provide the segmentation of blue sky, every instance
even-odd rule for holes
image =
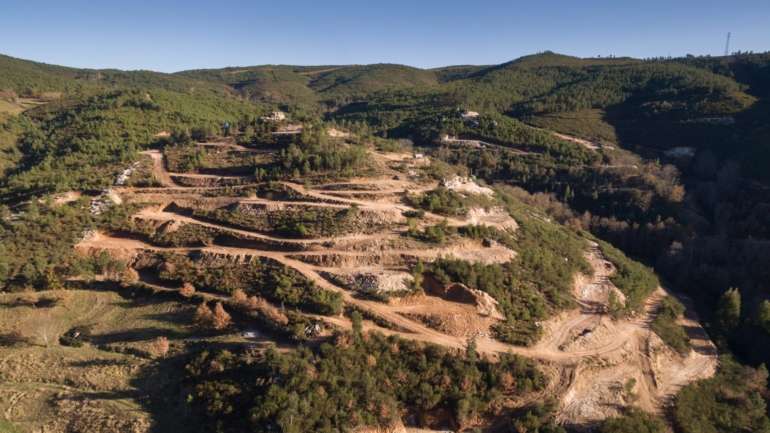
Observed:
[[[188,1],[0,0],[0,54],[77,67],[147,69],[169,72],[184,69],[263,64],[358,64],[384,62],[430,67],[455,64],[496,64],[539,51],[548,50],[580,56],[627,55],[638,57],[693,54],[722,54],[726,33],[731,30],[733,50],[770,51],[770,0],[611,0],[466,0],[392,0],[379,2],[363,0]]]

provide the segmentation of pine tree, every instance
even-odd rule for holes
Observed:
[[[767,333],[770,333],[770,301],[764,299],[760,304],[758,314],[758,322],[759,326],[763,328]]]
[[[360,341],[363,333],[362,316],[358,311],[353,311],[351,314],[351,318],[353,334],[356,341]]]
[[[717,319],[720,326],[725,332],[731,332],[740,324],[741,308],[741,296],[739,290],[736,288],[730,288],[722,295],[718,303],[717,310]]]

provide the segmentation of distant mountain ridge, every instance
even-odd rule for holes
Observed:
[[[142,70],[126,71],[114,69],[87,69],[58,66],[0,55],[0,90],[10,90],[17,93],[49,91],[67,91],[90,86],[127,87],[151,87],[187,92],[202,90],[243,96],[258,101],[277,103],[297,103],[314,104],[320,101],[343,100],[360,97],[384,91],[455,91],[459,81],[460,87],[492,85],[510,91],[511,74],[537,87],[539,81],[529,76],[536,74],[603,68],[623,67],[632,68],[651,62],[627,57],[609,58],[581,58],[549,52],[524,56],[498,65],[462,65],[425,69],[395,64],[294,66],[290,65],[265,65],[189,70],[172,73],[165,73]],[[672,59],[655,63],[679,63],[695,69],[706,69],[716,74],[724,73],[725,68],[717,68],[713,65],[728,63],[730,58],[707,57],[696,60],[688,58]],[[526,98],[528,92],[519,92]]]

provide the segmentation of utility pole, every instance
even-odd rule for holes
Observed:
[[[729,50],[731,36],[731,32],[728,32],[727,34],[725,47],[724,56],[729,56],[730,53]]]

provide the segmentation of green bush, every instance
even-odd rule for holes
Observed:
[[[674,422],[677,431],[684,433],[726,433],[741,432],[764,433],[770,432],[770,421],[767,414],[767,407],[763,395],[766,388],[768,376],[767,370],[763,367],[756,369],[739,365],[731,359],[722,357],[717,375],[713,378],[694,382],[684,387],[677,396],[673,412]]]
[[[652,330],[668,345],[680,353],[685,354],[690,350],[690,345],[689,338],[683,327],[675,322],[684,314],[685,308],[681,303],[671,296],[667,296],[662,299],[654,320],[651,325]]]
[[[631,409],[628,413],[622,416],[607,419],[602,422],[598,429],[598,433],[664,433],[668,432],[666,424],[661,419],[637,409]]]
[[[604,241],[598,241],[601,250],[604,255],[616,268],[615,273],[609,277],[610,279],[626,297],[626,310],[631,311],[640,309],[644,301],[660,284],[658,279],[653,270],[640,263],[629,258],[621,251]]]

